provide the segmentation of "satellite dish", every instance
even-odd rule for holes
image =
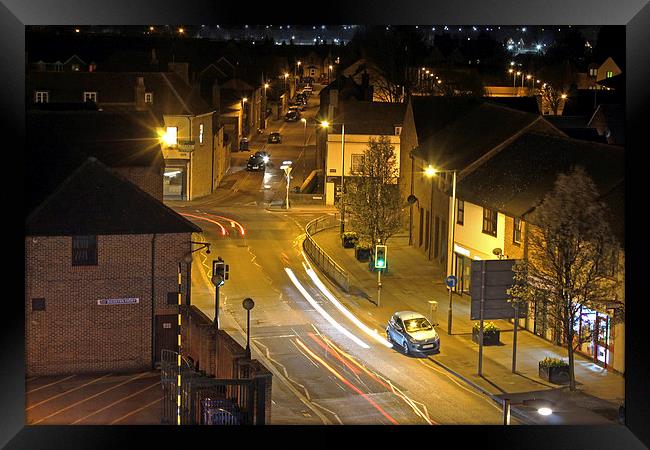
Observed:
[[[415,204],[418,200],[413,194],[412,194],[407,197],[407,202],[411,205]]]
[[[500,248],[497,248],[493,249],[492,253],[497,256],[500,256],[502,254],[502,250]]]

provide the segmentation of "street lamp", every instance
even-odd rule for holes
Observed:
[[[250,311],[254,308],[255,302],[250,298],[245,298],[242,303],[243,308],[247,310],[247,344],[245,354],[248,359],[251,359],[250,340]]]
[[[342,126],[341,145],[341,157],[342,155],[341,168],[342,171],[341,176],[341,223],[340,230],[341,236],[345,231],[345,205],[343,197],[344,193],[344,186],[345,164],[345,154],[344,150],[345,134],[345,127],[344,123],[330,123],[326,121],[321,122],[321,126],[326,129],[331,125],[339,124]]]
[[[510,68],[508,72],[512,74],[513,74],[513,88],[517,87],[515,86],[516,80],[516,76],[514,72],[514,69]]]
[[[282,166],[280,166],[280,169],[284,170],[286,177],[286,209],[289,209],[289,194],[290,178],[291,180],[290,174],[292,170],[292,161],[284,161]]]
[[[433,214],[433,177],[439,173],[447,173],[451,172],[453,174],[452,195],[451,240],[449,253],[448,251],[449,265],[451,275],[455,275],[455,236],[456,214],[456,188],[457,172],[455,169],[451,170],[439,170],[430,165],[425,169],[425,173],[431,180],[431,214]],[[451,335],[452,331],[452,288],[449,286],[448,322],[448,334]],[[431,255],[431,245],[429,242],[429,259]]]
[[[538,399],[528,399],[515,403],[511,402],[509,398],[503,398],[503,425],[510,425],[511,406],[524,406],[536,409],[539,415],[546,416],[553,414],[553,408],[555,404],[553,401]]]
[[[303,122],[304,126],[304,134],[303,147],[303,151],[306,146],[306,129],[307,121],[305,118],[301,118],[301,122]]]
[[[329,65],[328,80],[328,85],[330,82],[330,78],[333,68],[333,66],[331,65]]]

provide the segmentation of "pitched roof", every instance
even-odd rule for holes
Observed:
[[[35,71],[28,74],[26,81],[28,96],[35,90],[45,90],[50,91],[49,102],[77,102],[82,101],[83,91],[97,91],[98,104],[122,104],[135,103],[137,78],[144,78],[145,91],[154,93],[151,109],[160,117],[164,114],[201,114],[211,111],[210,107],[201,98],[197,88],[190,87],[178,74],[170,72],[41,72]]]
[[[373,102],[352,100],[339,103],[339,117],[335,119],[338,122],[343,122],[345,125],[345,130],[346,134],[389,135],[395,135],[395,126],[402,126],[406,112],[407,105],[403,103]]]
[[[27,160],[30,161],[27,172],[28,201],[27,205],[29,211],[35,207],[81,164],[91,155],[111,167],[122,167],[131,166],[161,168],[164,162],[155,128],[156,123],[147,112],[116,113],[101,111],[26,111],[26,138],[25,147]]]
[[[461,199],[496,209],[514,217],[523,217],[539,204],[547,193],[552,190],[558,174],[569,172],[573,166],[582,166],[593,180],[601,193],[609,192],[624,178],[625,172],[624,149],[616,146],[576,140],[560,136],[553,136],[530,132],[526,132],[498,152],[484,163],[469,173],[463,176],[457,184],[457,195]]]
[[[520,97],[488,97],[484,100],[514,109],[525,112],[538,115],[541,112],[537,98],[533,96],[524,96]]]
[[[436,167],[444,169],[463,169],[489,151],[537,120],[540,116],[519,111],[491,103],[485,102],[469,109],[424,141],[420,145],[413,153]]]
[[[481,104],[481,100],[473,98],[464,97],[431,96],[415,97],[414,95],[411,99],[416,130],[419,142],[424,142],[451,122]]]
[[[26,218],[26,236],[60,236],[83,235],[129,234],[178,233],[201,232],[200,228],[131,183],[110,171],[106,166],[94,158],[89,158],[66,179],[46,200]]]

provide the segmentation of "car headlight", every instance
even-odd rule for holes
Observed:
[[[268,156],[264,156],[263,158],[263,162],[266,163],[268,163],[269,159],[269,157]]]

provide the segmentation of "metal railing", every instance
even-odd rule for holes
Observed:
[[[330,257],[315,241],[311,236],[323,230],[340,226],[340,219],[338,214],[321,217],[311,221],[305,226],[306,238],[303,243],[303,247],[306,253],[314,264],[331,280],[339,286],[346,292],[349,292],[349,274]]]

